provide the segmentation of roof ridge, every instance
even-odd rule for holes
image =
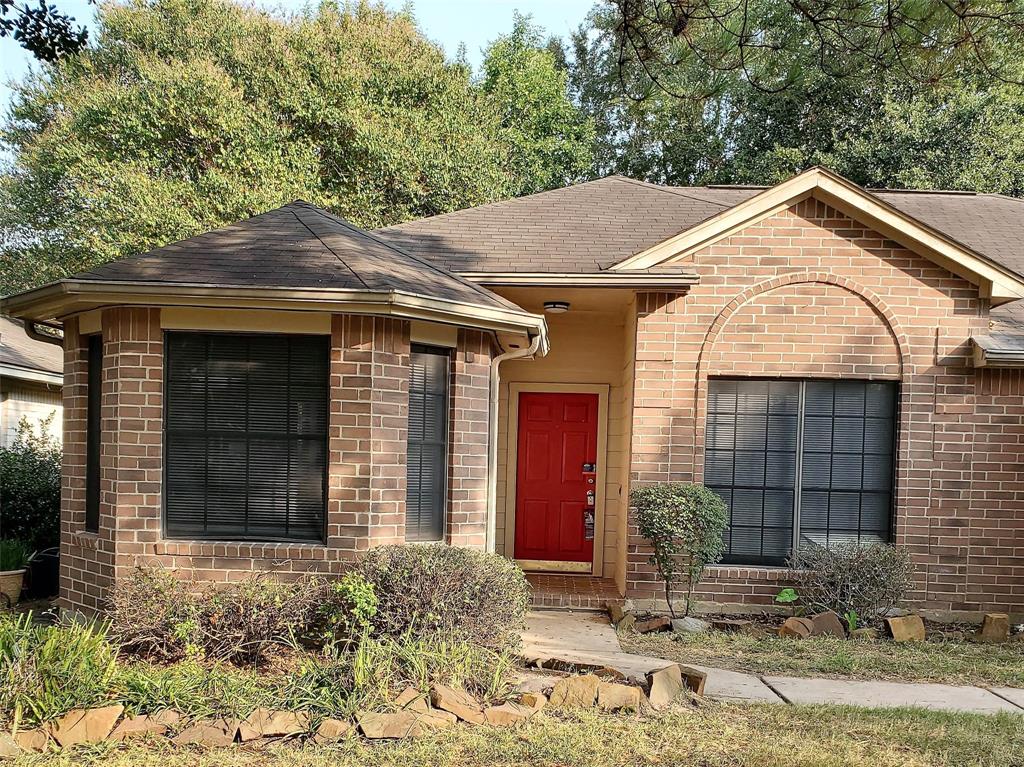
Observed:
[[[489,298],[495,298],[511,306],[515,306],[515,304],[478,284],[464,278],[400,247],[391,243],[367,230],[362,229],[352,224],[344,219],[316,206],[309,205],[312,211],[332,222],[342,225],[354,233],[372,241],[413,261],[449,279],[454,280],[463,285],[472,288],[476,293]],[[359,278],[364,285],[363,279]],[[521,310],[521,306],[516,308]]]
[[[365,289],[369,290],[369,286],[355,270],[319,235],[310,228],[294,210],[287,211],[314,237],[323,244],[323,245],[353,276]],[[297,201],[288,205],[293,205],[299,202],[315,210],[317,208],[302,201]]]
[[[643,187],[703,202],[725,208],[734,207],[716,200],[713,200],[681,191],[684,189],[690,189],[690,187],[680,187],[664,184],[657,184],[624,176],[616,176],[615,178]]]

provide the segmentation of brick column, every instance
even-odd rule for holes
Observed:
[[[452,545],[484,549],[486,542],[488,418],[489,378],[492,349],[490,337],[482,331],[459,329],[457,347],[452,356],[450,387],[448,491],[448,511],[446,521],[446,541]]]
[[[410,330],[408,321],[353,315],[334,315],[332,323],[331,364],[331,406],[329,439],[328,547],[358,553],[381,544],[403,542],[405,530],[406,462],[408,419],[408,376],[410,348]]]

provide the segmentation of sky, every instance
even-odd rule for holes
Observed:
[[[441,45],[449,56],[455,56],[460,43],[465,43],[469,61],[475,67],[480,63],[482,50],[487,43],[510,30],[515,11],[530,16],[549,34],[565,37],[580,24],[596,0],[416,0],[410,4],[421,28],[428,37]],[[10,81],[20,79],[34,62],[31,56],[10,38],[0,38],[0,111],[6,111],[11,96]],[[46,0],[57,6],[60,11],[75,17],[77,23],[91,28],[96,7],[85,0]],[[311,3],[306,0],[256,0],[255,5],[273,9],[297,10]],[[406,6],[404,0],[386,0],[386,5],[397,10]]]

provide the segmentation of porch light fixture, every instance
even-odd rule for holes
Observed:
[[[558,314],[568,312],[571,303],[563,301],[547,301],[543,303],[545,313]]]

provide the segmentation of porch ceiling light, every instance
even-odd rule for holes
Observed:
[[[558,314],[568,312],[571,303],[563,301],[547,301],[543,303],[545,313]]]

